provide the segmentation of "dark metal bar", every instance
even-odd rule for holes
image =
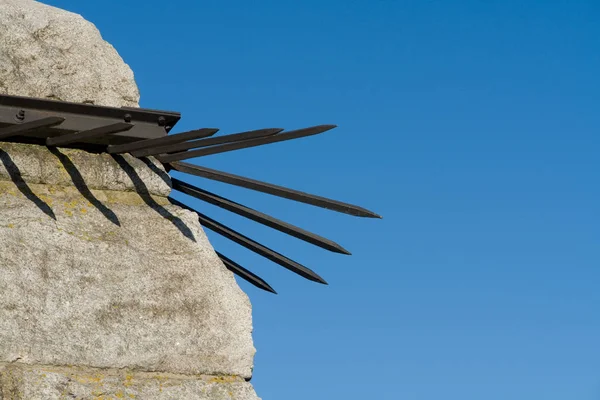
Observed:
[[[107,149],[107,153],[114,154],[125,153],[144,149],[157,146],[163,146],[183,142],[188,140],[208,137],[213,135],[219,130],[215,128],[205,128],[196,130],[170,135],[164,137],[139,141],[131,143],[119,145],[109,145]]]
[[[196,150],[165,155],[157,157],[161,162],[166,163],[192,158],[205,156],[247,148],[305,137],[322,133],[336,127],[336,125],[322,125],[318,126],[285,132],[277,135],[264,138],[259,138],[217,146]]]
[[[255,130],[205,139],[175,144],[168,146],[153,147],[133,152],[131,154],[136,157],[140,157],[171,153],[186,151],[193,148],[199,148],[251,139],[275,135],[284,130],[281,128],[269,128],[265,129]]]
[[[217,206],[287,234],[309,243],[333,252],[350,255],[348,251],[338,244],[330,240],[283,221],[225,198],[181,181],[175,178],[172,178],[173,189],[177,190],[201,200]]]
[[[258,276],[222,254],[216,250],[216,253],[219,257],[227,269],[253,285],[261,289],[272,293],[277,294],[277,293],[268,283]]]
[[[60,124],[66,119],[61,117],[48,117],[45,118],[7,127],[0,129],[0,139],[4,139],[26,133],[26,132],[36,130],[36,129],[47,128]]]
[[[0,107],[13,107],[19,109],[27,110],[26,114],[31,110],[38,110],[47,112],[47,114],[55,114],[86,115],[103,118],[113,118],[122,120],[124,115],[129,114],[134,122],[148,122],[157,123],[160,117],[164,118],[164,122],[165,126],[174,126],[180,118],[181,114],[177,112],[162,110],[156,110],[134,107],[112,107],[53,100],[31,97],[7,95],[2,94],[0,97]]]
[[[120,122],[126,122],[135,126],[130,130],[86,141],[86,147],[105,146],[109,144],[121,144],[136,141],[164,137],[179,120],[181,116],[178,112],[154,110],[139,108],[122,108],[102,106],[19,96],[0,95],[0,127],[15,124],[15,118],[22,124],[51,116],[66,118],[59,126],[51,128],[51,133],[45,130],[30,132],[26,134],[28,142],[45,143],[47,136],[57,136],[90,130],[90,129]]]
[[[327,284],[327,282],[312,270],[286,257],[263,245],[228,227],[218,222],[174,199],[168,198],[174,204],[192,211],[196,213],[202,226],[211,230],[272,261],[297,274],[307,279],[320,283]]]
[[[53,137],[48,137],[46,140],[46,146],[58,146],[81,142],[86,140],[93,139],[103,136],[126,131],[132,128],[134,125],[126,123],[117,123],[108,125],[76,133]]]
[[[322,197],[268,183],[236,175],[187,163],[177,162],[168,164],[174,169],[178,171],[237,186],[300,202],[343,213],[356,216],[374,218],[383,218],[377,214],[361,207]]]

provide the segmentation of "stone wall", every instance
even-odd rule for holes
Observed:
[[[169,204],[170,180],[160,163],[124,155],[93,154],[79,150],[0,142],[0,400],[95,399],[249,399],[258,399],[250,383],[254,353],[250,302],[213,250],[194,213]],[[0,0],[0,93],[115,106],[137,105],[138,93],[131,71],[110,45],[103,41],[94,26],[79,16],[29,0]]]

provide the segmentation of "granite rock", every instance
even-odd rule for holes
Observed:
[[[31,0],[0,0],[0,93],[4,94],[33,97],[116,107],[127,106],[139,106],[139,93],[132,70],[123,60],[112,45],[103,40],[100,33],[93,24],[87,21],[77,14],[53,7]]]
[[[167,374],[138,373],[125,370],[103,370],[80,368],[32,367],[18,364],[0,365],[0,399],[7,400],[55,400],[64,399],[95,400],[101,399],[105,400],[114,399],[191,400],[259,400],[250,384],[239,378],[232,377],[191,376]]]
[[[162,164],[153,158],[138,159],[128,154],[118,155],[110,155],[106,153],[94,154],[78,149],[56,148],[18,143],[0,142],[0,180],[21,181],[29,183],[59,186],[73,186],[77,184],[88,189],[119,191],[133,191],[147,193],[162,196],[168,196],[171,189],[171,181]]]
[[[40,146],[0,144],[0,153],[0,228],[0,362],[20,362],[26,364],[63,366],[74,365],[104,368],[128,368],[132,370],[251,377],[254,352],[252,338],[251,306],[248,299],[213,250],[194,213],[172,205],[167,201],[168,186],[156,172],[141,161],[119,156],[109,158],[76,150],[60,150],[61,157]],[[125,175],[117,185],[95,174],[98,164],[116,176],[120,167]],[[137,192],[130,189],[141,185],[155,189]],[[47,176],[52,162],[54,169],[64,171]],[[35,159],[48,167],[37,169]],[[118,187],[125,190],[108,190],[107,187]]]

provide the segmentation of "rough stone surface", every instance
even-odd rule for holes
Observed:
[[[154,189],[163,197],[140,192],[101,189],[105,173],[122,177],[116,188],[159,187],[161,178],[146,166],[123,157],[109,157],[62,150],[59,156],[40,146],[1,144],[0,203],[0,362],[61,366],[72,365],[106,368],[127,368],[139,371],[164,371],[172,373],[251,377],[254,351],[252,340],[251,310],[248,298],[237,285],[232,274],[221,264],[193,213],[169,204],[163,189]],[[98,165],[112,171],[96,174]],[[128,178],[116,172],[119,166]],[[98,189],[90,189],[88,181],[95,185]],[[36,158],[44,167],[37,167]]]
[[[88,399],[92,400],[125,399],[141,399],[164,400],[170,399],[185,400],[259,400],[250,384],[239,378],[233,377],[212,377],[138,373],[127,371],[112,371],[75,368],[31,367],[24,365],[15,364],[0,366],[0,399],[7,400],[33,400]]]
[[[31,183],[64,186],[72,186],[77,183],[90,189],[143,192],[161,196],[168,196],[171,190],[170,177],[165,171],[161,163],[152,158],[141,160],[127,154],[113,156],[106,153],[98,154],[92,154],[78,149],[58,148],[59,149],[16,143],[0,142],[0,180],[21,180]],[[139,178],[134,181],[128,173],[133,168]],[[123,163],[129,164],[132,168],[127,169],[122,168]]]
[[[119,55],[112,45],[103,40],[99,32],[93,24],[85,20],[79,15],[31,0],[0,0],[0,93],[4,94],[35,97],[107,106],[138,106],[139,94],[132,71]]]

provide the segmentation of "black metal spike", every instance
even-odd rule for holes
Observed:
[[[240,204],[228,199],[186,183],[175,178],[171,178],[174,189],[242,216],[302,240],[333,252],[350,255],[351,253],[338,244],[330,240],[310,232],[253,209]]]
[[[65,121],[65,118],[59,117],[47,117],[41,119],[32,121],[3,128],[0,129],[0,139],[5,139],[10,137],[15,136],[34,130],[42,128],[48,128],[60,124]]]
[[[140,150],[157,146],[163,146],[183,142],[189,140],[210,137],[219,131],[215,128],[203,128],[201,129],[184,132],[154,139],[148,139],[126,144],[114,145],[108,145],[107,152],[111,154],[117,154]]]
[[[277,294],[277,292],[264,280],[258,276],[222,254],[217,251],[215,251],[227,269],[253,285],[261,289],[272,293]]]
[[[220,171],[187,163],[179,162],[174,162],[169,164],[174,170],[237,186],[300,202],[335,211],[355,216],[374,218],[382,218],[380,215],[361,207],[291,189],[276,185]]]
[[[220,223],[174,199],[169,197],[171,203],[194,212],[198,215],[199,220],[203,227],[207,228],[229,239],[266,258],[307,279],[324,284],[328,283],[312,270],[286,257],[263,245],[228,227]]]
[[[278,142],[319,134],[332,129],[337,125],[320,125],[318,126],[285,132],[277,135],[264,138],[251,139],[245,141],[232,143],[196,150],[164,155],[157,157],[161,162],[166,163],[192,158],[199,157],[226,152]]]
[[[251,139],[275,135],[284,130],[281,128],[269,128],[265,129],[255,130],[245,132],[227,135],[192,141],[166,146],[154,147],[133,152],[131,154],[136,157],[141,157],[162,154],[180,152],[186,151],[193,148],[199,148]]]
[[[117,123],[108,125],[76,133],[53,137],[48,137],[46,140],[46,146],[60,146],[84,141],[85,140],[93,139],[99,137],[126,131],[131,129],[134,125],[126,123]]]

